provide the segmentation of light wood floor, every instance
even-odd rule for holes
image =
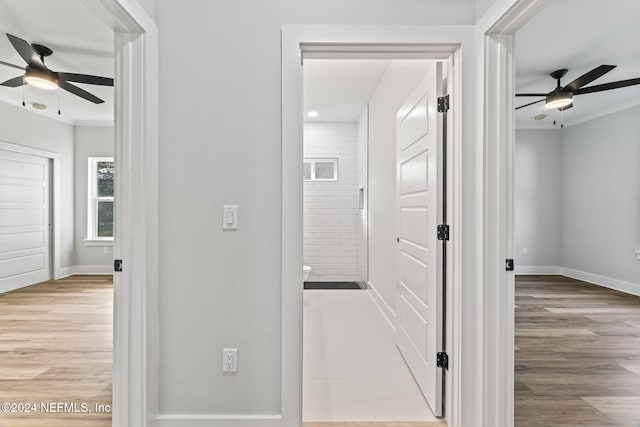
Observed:
[[[640,426],[640,298],[560,276],[518,276],[516,282],[515,426]]]
[[[95,411],[95,404],[111,405],[112,363],[112,304],[113,296],[111,276],[74,276],[61,280],[47,282],[0,295],[0,404],[7,402],[22,403],[37,403],[36,413],[8,413],[0,409],[0,426],[94,427],[111,426],[111,413],[64,413],[64,407],[57,413],[44,413],[40,406],[41,402],[77,403],[77,411],[83,411],[81,403],[86,403],[90,411]]]
[[[518,276],[516,287],[516,397],[515,408],[516,426],[640,426],[640,298],[558,276]],[[76,402],[111,404],[112,315],[112,286],[110,277],[75,276],[63,280],[41,284],[0,295],[0,402]],[[96,427],[110,426],[111,414],[45,414],[39,411],[34,414],[13,414],[0,411],[0,426]],[[306,423],[304,427],[445,427],[445,423]]]

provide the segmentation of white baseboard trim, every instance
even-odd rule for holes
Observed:
[[[640,284],[633,283],[591,273],[564,267],[562,269],[562,275],[587,282],[637,296],[640,296]]]
[[[92,275],[113,275],[113,268],[111,265],[103,266],[79,265],[81,266],[74,266],[72,270],[74,272],[71,274]]]
[[[178,414],[167,414],[156,416],[157,427],[281,427],[283,423],[282,415],[200,415]]]
[[[556,266],[516,266],[513,272],[517,275],[557,275],[561,274],[562,267]]]
[[[395,334],[396,328],[396,317],[395,313],[392,309],[382,297],[371,282],[367,281],[368,292],[370,296],[382,314],[389,324],[391,328]]]
[[[72,275],[73,273],[73,267],[69,266],[70,267],[60,267],[56,269],[55,268],[54,276],[54,280],[56,280],[64,278]]]

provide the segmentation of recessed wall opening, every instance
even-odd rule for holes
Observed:
[[[442,117],[435,111],[439,89],[444,90],[446,66],[442,61],[419,59],[305,59],[303,66],[304,87],[303,196],[304,328],[303,337],[303,421],[307,427],[323,422],[430,422],[440,425],[443,398],[434,399],[431,389],[442,386],[434,376],[425,389],[430,360],[421,360],[421,354],[434,351],[423,320],[432,315],[423,304],[431,282],[420,249],[414,255],[411,250],[427,244],[428,219],[421,207],[428,193],[427,184],[433,184],[434,215],[442,201],[435,196],[439,183],[436,172],[438,168],[437,136],[442,130]],[[434,87],[425,88],[424,81],[431,81]],[[425,143],[432,136],[433,148]]]

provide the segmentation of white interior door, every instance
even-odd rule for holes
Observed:
[[[4,150],[0,150],[0,292],[4,292],[50,279],[49,214],[49,159],[42,157]]]
[[[442,347],[442,286],[440,282],[442,261],[440,247],[437,238],[437,226],[442,215],[439,200],[442,182],[440,174],[438,145],[441,137],[438,123],[437,100],[442,88],[442,63],[435,63],[424,79],[408,98],[397,114],[397,209],[398,231],[397,260],[398,270],[396,299],[397,317],[397,344],[435,416],[442,416],[442,369],[436,366],[436,356]]]

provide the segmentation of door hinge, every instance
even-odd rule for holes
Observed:
[[[506,271],[514,271],[514,260],[512,259],[506,259],[505,268],[506,266]]]
[[[121,272],[122,270],[123,260],[119,259],[115,259],[114,262],[114,271],[117,272]]]
[[[449,225],[443,224],[439,224],[437,227],[437,239],[440,240],[449,240]]]
[[[447,95],[442,97],[438,97],[438,112],[442,113],[447,112],[450,108],[450,100],[449,95]]]
[[[448,370],[448,357],[447,353],[443,352],[438,352],[436,356],[436,366],[440,368],[444,368],[444,369]]]

